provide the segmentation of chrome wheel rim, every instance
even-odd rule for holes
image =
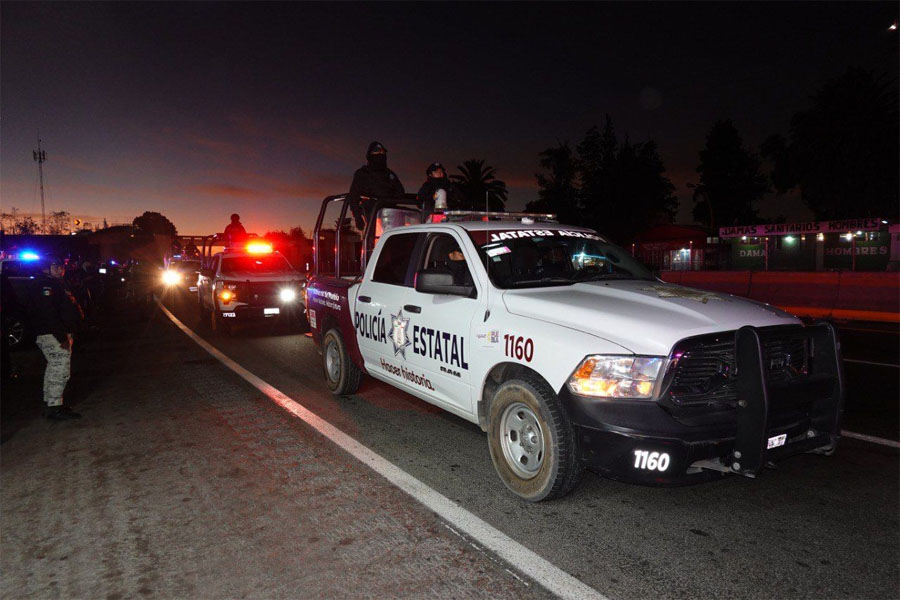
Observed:
[[[505,459],[510,468],[520,477],[524,479],[530,479],[536,476],[540,470],[544,460],[544,435],[539,421],[535,413],[524,403],[517,402],[506,408],[501,418],[501,445]]]
[[[333,382],[337,382],[340,377],[340,357],[338,349],[334,342],[330,342],[327,347],[325,353],[325,362],[326,372],[329,378]]]

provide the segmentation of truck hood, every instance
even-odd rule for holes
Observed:
[[[758,326],[793,325],[801,323],[797,318],[775,307],[731,295],[699,290],[657,281],[624,280],[577,283],[573,285],[504,291],[503,302],[510,313],[559,325],[592,334],[624,347],[637,354],[667,355],[675,343],[683,338],[709,333],[734,330],[746,325]]]

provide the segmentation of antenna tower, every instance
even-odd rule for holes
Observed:
[[[46,233],[47,229],[46,221],[45,206],[44,191],[42,166],[46,159],[46,152],[41,149],[41,140],[38,134],[38,149],[33,152],[33,157],[39,166],[41,200],[42,222],[42,233]]]

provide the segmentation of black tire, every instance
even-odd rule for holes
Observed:
[[[359,388],[362,377],[362,371],[350,358],[344,341],[337,329],[331,329],[325,334],[322,344],[323,369],[327,385],[334,395],[347,395],[355,393]]]
[[[223,318],[214,303],[213,309],[209,311],[208,321],[212,332],[218,334],[223,334],[229,336],[233,336],[233,328],[232,324]]]
[[[210,316],[210,312],[205,306],[198,296],[199,316],[199,324],[202,329],[209,329],[211,326]]]
[[[572,490],[580,480],[583,469],[578,443],[571,423],[557,396],[545,381],[535,374],[526,373],[500,385],[494,393],[489,410],[488,441],[491,458],[500,479],[514,493],[524,500],[535,502],[562,497]]]

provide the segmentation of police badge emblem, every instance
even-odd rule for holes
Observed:
[[[391,315],[391,322],[392,326],[389,335],[393,345],[395,356],[402,355],[405,360],[405,348],[411,344],[407,334],[407,329],[410,319],[403,316],[401,309],[397,315]]]

